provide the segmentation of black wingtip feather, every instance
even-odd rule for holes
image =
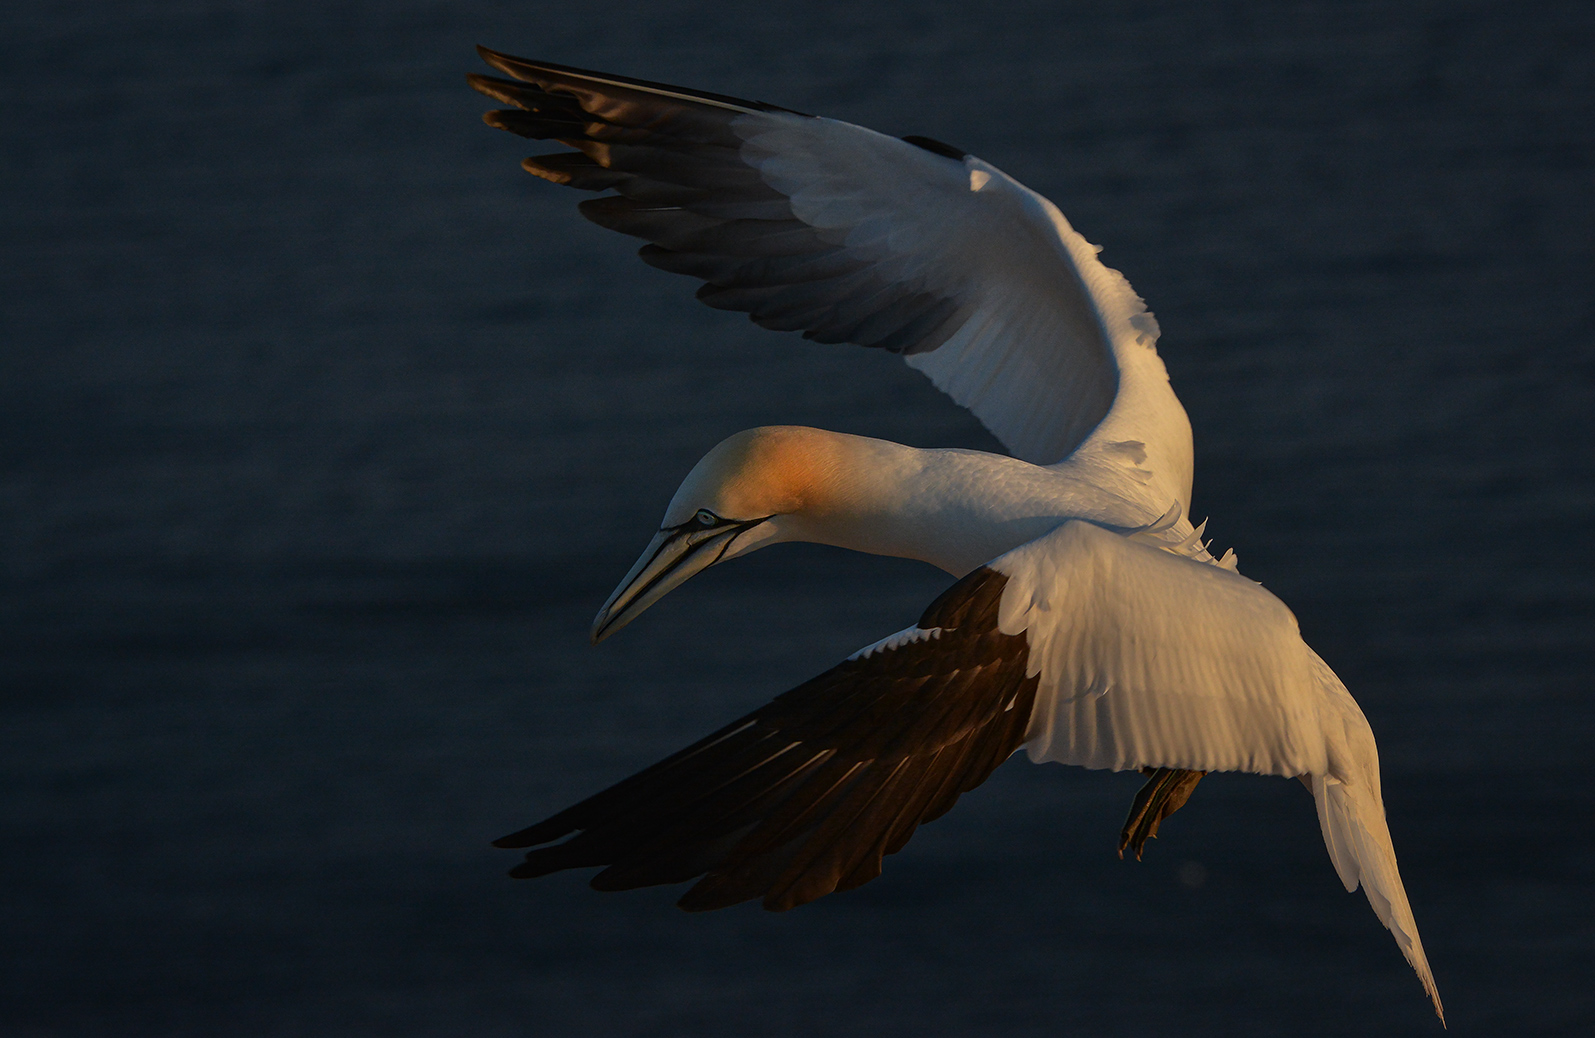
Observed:
[[[583,203],[581,213],[603,227],[649,240],[645,261],[710,281],[698,297],[714,308],[746,312],[760,327],[797,332],[818,343],[851,343],[907,355],[937,348],[967,322],[967,308],[957,300],[885,277],[849,277],[876,267],[872,257],[840,246],[797,217],[787,196],[770,184],[742,152],[745,139],[734,127],[751,113],[791,112],[767,103],[513,56],[479,46],[484,61],[510,78],[472,73],[467,79],[473,88],[511,107],[485,114],[486,124],[528,138],[558,141],[576,150],[568,159],[541,155],[524,163],[526,171],[557,184],[592,192],[615,191],[619,194]],[[909,136],[903,142],[957,162],[965,153],[929,137]]]
[[[551,182],[585,191],[601,191],[625,184],[632,179],[630,174],[606,169],[578,151],[528,157],[522,161],[522,168],[527,172]]]
[[[882,858],[904,846],[918,827],[949,809],[962,793],[979,784],[1022,743],[1038,679],[1025,676],[1027,651],[1024,637],[1004,635],[994,626],[1006,576],[983,568],[960,581],[928,607],[921,625],[942,627],[942,636],[845,662],[685,750],[547,820],[497,841],[499,847],[524,847],[577,833],[563,843],[533,849],[510,875],[526,879],[565,869],[605,865],[591,885],[609,890],[701,879],[679,900],[682,909],[701,912],[759,898],[772,911],[784,911],[832,892],[861,885],[879,875]]]
[[[473,72],[466,75],[468,85],[479,93],[506,104],[520,104],[516,94],[521,88],[516,84],[487,75]]]
[[[574,832],[581,826],[573,823],[569,820],[570,808],[531,826],[499,838],[493,841],[493,846],[508,849],[518,849],[548,843]]]
[[[542,79],[564,77],[601,85],[629,87],[656,94],[663,92],[687,101],[696,100],[718,107],[729,106],[755,111],[788,113],[813,118],[805,113],[766,102],[688,88],[675,85],[547,62],[520,58],[477,45],[477,52],[484,62],[510,76],[529,82],[536,82]]]

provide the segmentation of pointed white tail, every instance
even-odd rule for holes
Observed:
[[[1382,806],[1377,793],[1364,787],[1347,785],[1332,776],[1311,775],[1311,781],[1319,819],[1328,852],[1348,893],[1361,885],[1378,919],[1391,931],[1401,951],[1417,973],[1443,1025],[1443,1008],[1400,877]]]

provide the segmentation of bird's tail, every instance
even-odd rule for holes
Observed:
[[[1443,1025],[1443,1008],[1400,877],[1379,793],[1366,782],[1348,786],[1332,776],[1311,775],[1312,789],[1325,842],[1331,859],[1348,893],[1361,885],[1378,919],[1391,931],[1401,951],[1417,973]]]

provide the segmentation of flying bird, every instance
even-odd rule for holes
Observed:
[[[773,425],[738,433],[711,449],[685,477],[652,541],[593,620],[594,643],[614,633],[699,571],[772,544],[798,540],[926,561],[958,578],[914,623],[687,748],[496,845],[529,850],[516,878],[602,865],[591,885],[603,891],[696,880],[679,904],[694,911],[754,900],[781,911],[878,877],[883,861],[1021,747],[1032,761],[1147,773],[1118,845],[1137,854],[1210,770],[1297,777],[1312,791],[1329,856],[1348,892],[1359,886],[1444,1015],[1399,873],[1382,803],[1377,747],[1369,723],[1340,680],[1303,640],[1292,612],[1268,590],[1238,574],[1233,552],[1215,559],[1191,522],[1192,430],[1155,348],[1158,326],[1141,299],[1050,202],[984,161],[930,137],[898,137],[764,103],[478,50],[502,76],[470,75],[473,88],[511,107],[485,114],[488,125],[565,147],[522,163],[534,176],[597,195],[579,208],[594,223],[642,239],[645,263],[702,280],[697,298],[773,329],[894,352],[980,419],[1012,454],[926,449],[810,428]]]

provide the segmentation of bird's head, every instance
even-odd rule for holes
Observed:
[[[742,431],[721,442],[696,464],[673,497],[657,534],[595,617],[590,636],[595,644],[630,622],[660,598],[709,566],[782,540],[809,539],[804,528],[833,508],[844,473],[847,437],[803,427],[775,426]]]

